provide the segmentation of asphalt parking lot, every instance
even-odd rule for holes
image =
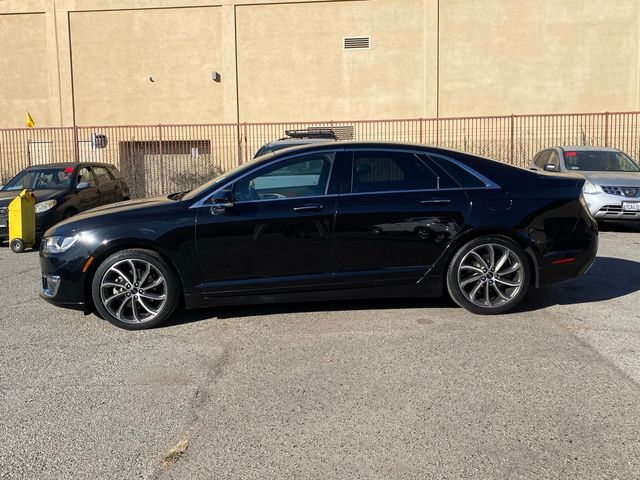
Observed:
[[[217,478],[221,479],[310,478],[518,478],[637,479],[640,475],[640,230],[621,229],[601,232],[599,256],[589,274],[570,282],[532,292],[515,314],[479,318],[446,301],[388,301],[242,307],[179,313],[175,321],[162,328],[139,332],[122,331],[95,317],[55,308],[38,299],[40,280],[37,253],[13,254],[4,245],[0,250],[0,478]]]

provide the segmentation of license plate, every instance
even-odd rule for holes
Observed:
[[[630,212],[640,212],[640,202],[623,202],[622,207],[623,211]]]

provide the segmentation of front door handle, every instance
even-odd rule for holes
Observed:
[[[310,204],[302,206],[292,208],[294,212],[316,212],[321,210],[324,208],[323,205],[319,204]]]
[[[447,204],[451,203],[451,200],[449,199],[430,199],[428,200],[424,200],[420,202],[422,205],[433,204]]]

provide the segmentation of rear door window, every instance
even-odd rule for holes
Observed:
[[[95,178],[90,168],[83,165],[78,171],[78,177],[77,183],[87,182],[92,187],[96,187],[97,183]]]
[[[374,151],[355,151],[353,160],[352,193],[360,193],[438,189],[438,175],[420,158],[416,154],[408,152]]]
[[[94,166],[92,167],[93,173],[94,173],[99,184],[104,184],[109,182],[112,181],[111,175],[110,175],[108,171],[105,167],[98,166]]]

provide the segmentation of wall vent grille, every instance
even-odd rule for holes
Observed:
[[[370,49],[370,36],[360,36],[358,37],[344,37],[343,42],[344,49]]]

